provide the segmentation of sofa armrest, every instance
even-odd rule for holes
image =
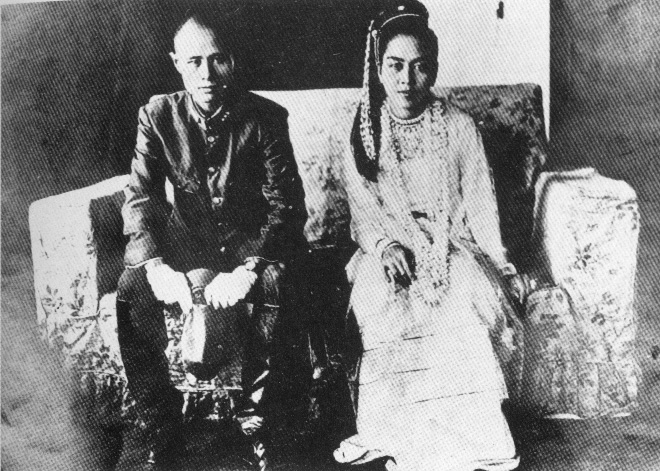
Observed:
[[[88,187],[36,201],[29,208],[29,218],[34,274],[35,293],[38,324],[43,338],[53,346],[65,351],[80,343],[76,337],[80,332],[72,326],[97,317],[99,309],[99,302],[103,294],[115,291],[110,278],[118,278],[116,263],[112,267],[107,265],[114,252],[122,250],[121,221],[120,207],[123,201],[123,189],[129,180],[127,175],[116,177]],[[113,240],[112,248],[99,243],[99,239]]]
[[[618,290],[632,290],[636,266],[635,262],[639,232],[639,210],[635,191],[625,182],[604,177],[591,168],[562,172],[542,172],[535,187],[536,195],[532,240],[537,256],[535,267],[541,280],[556,285],[571,284],[583,291],[594,282],[599,285],[599,289],[614,288]]]
[[[635,352],[637,321],[633,303],[640,218],[636,194],[628,184],[601,176],[591,168],[572,172],[553,172],[542,175],[537,184],[533,244],[538,257],[536,262],[537,276],[552,288],[533,293],[527,303],[526,330],[526,395],[536,408],[550,415],[569,414],[581,417],[614,416],[629,414],[637,405],[638,385],[640,378]]]

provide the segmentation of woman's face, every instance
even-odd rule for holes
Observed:
[[[404,119],[415,117],[423,111],[431,96],[430,88],[433,84],[435,77],[433,64],[434,60],[424,50],[416,37],[408,35],[397,35],[389,41],[383,56],[379,77],[387,96],[387,100],[391,110],[397,117]]]

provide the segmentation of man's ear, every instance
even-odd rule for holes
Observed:
[[[169,55],[175,67],[180,74],[179,66],[179,63],[177,58],[175,52],[170,52]]]

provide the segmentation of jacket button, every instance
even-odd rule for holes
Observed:
[[[207,140],[212,143],[215,142],[216,138],[215,136],[208,136]]]
[[[223,202],[223,198],[221,197],[213,197],[212,200],[213,203],[217,205],[221,204]]]
[[[217,168],[215,167],[209,167],[208,170],[209,173],[212,174],[216,172],[217,170]]]

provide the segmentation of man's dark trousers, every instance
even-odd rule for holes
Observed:
[[[125,270],[119,282],[117,307],[119,344],[131,394],[135,400],[139,415],[146,425],[150,449],[157,452],[175,439],[182,420],[182,394],[170,383],[168,363],[165,352],[168,342],[163,309],[164,304],[156,299],[146,276],[144,266]],[[247,299],[254,302],[255,307],[247,328],[242,381],[244,401],[238,409],[238,416],[268,416],[278,394],[275,390],[282,386],[283,378],[280,365],[292,338],[292,329],[302,327],[295,317],[292,288],[289,272],[282,263],[271,263],[260,271],[258,279]],[[213,273],[230,270],[217,264],[208,264],[201,266],[196,256],[185,259],[178,257],[178,261],[170,264],[177,271],[187,272],[193,269],[206,268]],[[214,314],[221,317],[224,311],[221,307]]]

